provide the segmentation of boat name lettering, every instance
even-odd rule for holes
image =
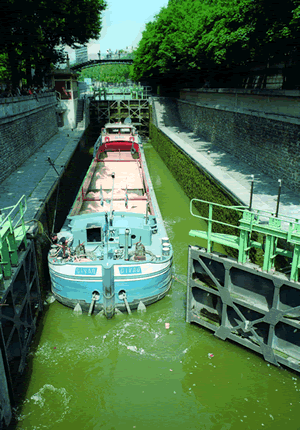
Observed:
[[[96,275],[97,271],[97,268],[95,267],[90,268],[86,267],[76,267],[75,270],[75,275]]]
[[[140,266],[133,266],[131,267],[119,267],[119,273],[122,274],[129,274],[138,273],[142,273],[141,268]]]

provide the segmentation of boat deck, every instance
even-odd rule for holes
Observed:
[[[90,174],[86,179],[82,187],[80,200],[73,208],[71,215],[78,215],[95,212],[109,212],[111,207],[112,191],[113,188],[113,210],[117,211],[137,213],[145,213],[148,200],[144,184],[143,173],[139,160],[133,158],[130,152],[118,152],[108,152],[105,159],[96,163]],[[114,173],[114,179],[111,177]]]

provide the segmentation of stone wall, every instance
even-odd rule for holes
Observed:
[[[248,94],[248,101],[243,93],[243,103],[238,103],[238,96],[228,92],[225,98],[224,93],[218,98],[217,89],[214,93],[206,91],[192,91],[193,97],[188,101],[188,89],[178,101],[178,109],[181,122],[201,138],[220,147],[277,180],[281,179],[286,187],[296,191],[300,191],[300,129],[299,94],[289,97],[285,95],[266,95],[264,100],[262,95]]]
[[[0,183],[13,171],[21,165],[25,159],[29,157],[58,131],[56,115],[56,106],[57,102],[54,93],[47,93],[36,96],[26,96],[0,99]]]

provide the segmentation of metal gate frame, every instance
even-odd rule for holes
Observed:
[[[90,106],[96,109],[97,113],[97,118],[98,122],[104,121],[105,122],[112,122],[116,118],[119,120],[128,116],[132,118],[133,122],[140,134],[144,134],[144,129],[149,129],[149,122],[150,118],[149,111],[149,99],[134,99],[132,100],[110,100],[104,101],[90,100]],[[148,110],[147,120],[146,121],[143,115],[143,109]],[[122,110],[126,110],[126,112],[122,112]],[[135,120],[139,121],[136,124]]]
[[[19,256],[19,265],[13,269],[12,277],[7,289],[1,291],[0,312],[0,350],[2,354],[11,403],[14,404],[14,384],[17,376],[23,373],[26,363],[27,354],[37,326],[37,319],[39,314],[43,307],[41,296],[37,266],[34,243],[33,241],[28,241],[28,246]]]
[[[300,372],[300,283],[289,280],[286,275],[279,273],[263,272],[260,267],[250,263],[238,263],[235,259],[216,253],[208,253],[205,249],[189,245],[188,268],[187,301],[186,321],[190,323],[196,323],[213,331],[216,336],[224,340],[229,339],[262,355],[265,360],[275,365],[281,364]]]

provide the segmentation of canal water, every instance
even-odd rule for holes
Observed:
[[[259,356],[235,344],[215,338],[212,333],[198,326],[187,324],[185,320],[187,257],[188,244],[196,242],[187,235],[190,228],[199,228],[199,221],[189,214],[189,201],[149,142],[145,148],[148,165],[167,231],[175,250],[175,279],[170,293],[161,301],[147,308],[147,313],[120,316],[108,321],[100,317],[77,316],[69,309],[56,302],[48,306],[40,325],[36,341],[29,358],[30,367],[28,388],[22,404],[17,411],[17,430],[30,430],[50,429],[97,430],[161,429],[168,430],[184,429],[199,430],[282,429],[285,425],[291,430],[300,429],[300,377],[287,369],[279,369],[267,363]]]

